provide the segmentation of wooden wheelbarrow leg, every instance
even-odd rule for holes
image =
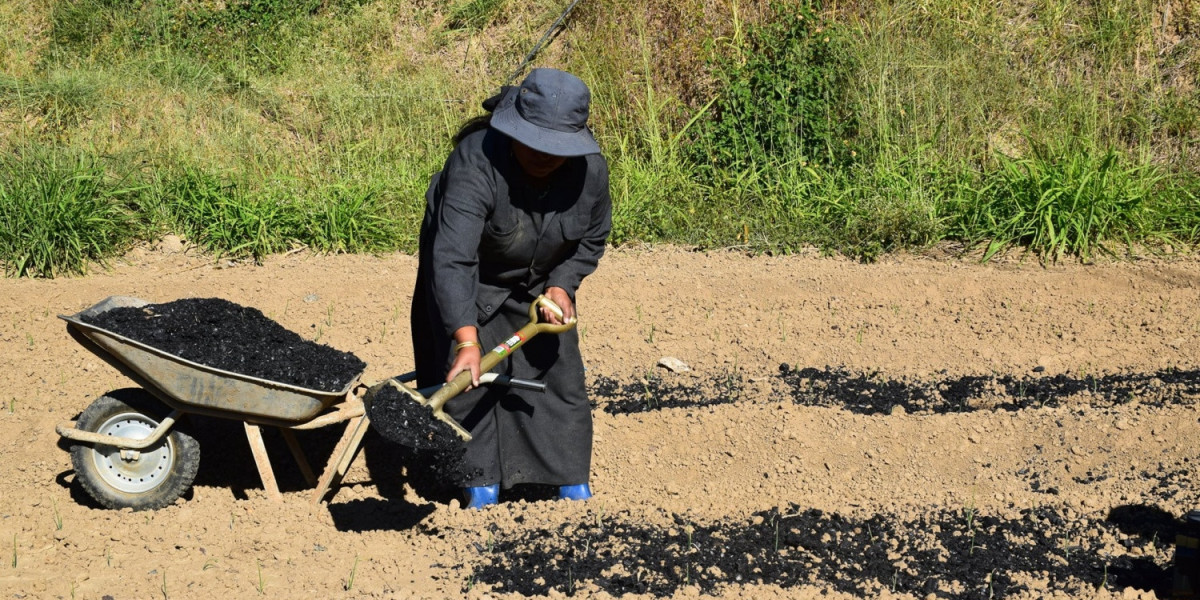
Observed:
[[[278,487],[263,440],[259,426],[248,422],[243,422],[250,447],[267,495],[273,501],[282,501],[282,495]]]
[[[349,420],[344,433],[332,452],[329,461],[322,474],[311,499],[311,503],[316,504],[320,503],[331,486],[339,482],[346,473],[360,449],[361,442],[369,427],[368,415],[364,414]]]

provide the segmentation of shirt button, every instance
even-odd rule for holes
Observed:
[[[486,313],[487,312],[491,312],[493,309],[492,305],[486,305],[484,309]]]

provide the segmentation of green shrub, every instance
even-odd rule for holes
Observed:
[[[795,160],[826,164],[842,163],[853,154],[847,143],[853,137],[855,118],[847,99],[847,82],[854,70],[840,28],[821,19],[808,1],[790,2],[775,1],[771,5],[771,15],[761,24],[747,27],[744,47],[735,47],[730,56],[719,56],[713,65],[721,93],[711,108],[711,118],[699,121],[692,155],[700,164],[736,170],[752,165],[775,164]]]
[[[952,235],[973,243],[987,242],[984,260],[1009,246],[1024,246],[1049,261],[1057,261],[1066,254],[1088,259],[1096,249],[1112,253],[1104,244],[1109,241],[1140,242],[1150,234],[1156,211],[1152,202],[1163,176],[1157,167],[1147,163],[1126,165],[1122,155],[1112,150],[1098,152],[1076,143],[1058,150],[1038,144],[1028,158],[1003,158],[997,170],[981,174],[957,203],[949,203],[943,207]]]
[[[290,249],[297,241],[296,236],[300,223],[299,211],[284,199],[272,195],[251,193],[235,183],[225,182],[212,175],[193,169],[187,169],[179,177],[168,181],[159,193],[168,228],[180,233],[187,239],[214,254],[238,257],[248,257],[258,260],[270,254]]]
[[[70,156],[43,150],[27,150],[0,159],[0,262],[9,276],[53,277],[63,274],[80,274],[85,272],[90,261],[101,261],[125,249],[140,233],[125,204],[139,192],[107,176],[94,158],[84,155]]]
[[[402,233],[397,221],[391,217],[388,204],[382,199],[378,190],[371,189],[361,190],[339,187],[326,191],[322,199],[315,201],[306,213],[306,223],[303,229],[302,240],[314,250],[329,253],[347,253],[376,252],[395,249]]]

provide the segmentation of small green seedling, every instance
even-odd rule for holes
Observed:
[[[18,565],[18,557],[17,534],[14,534],[13,539],[13,545],[11,566],[15,569]]]
[[[353,587],[356,574],[357,565],[359,560],[359,558],[356,554],[355,559],[346,582],[342,588],[346,591],[350,591]]]
[[[53,515],[55,526],[56,531],[61,531],[63,528],[63,520],[60,512],[57,506],[56,500],[53,503]]]
[[[164,567],[160,590],[163,596],[164,600],[169,600],[169,596],[167,584],[167,572]]]
[[[265,593],[265,579],[262,568],[261,561],[258,561],[257,565],[258,575],[257,591],[261,595]]]

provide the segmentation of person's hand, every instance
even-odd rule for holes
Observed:
[[[544,294],[548,299],[561,308],[563,315],[562,321],[549,309],[543,306],[539,308],[542,318],[551,324],[558,325],[571,322],[575,320],[576,316],[574,304],[568,294],[563,288],[557,287],[549,287],[545,289]]]
[[[482,350],[480,346],[476,345],[463,348],[457,352],[453,363],[446,377],[446,382],[450,382],[461,372],[466,371],[471,374],[471,384],[464,391],[473,389],[480,385],[479,379],[480,375],[481,365]]]
[[[471,374],[471,384],[463,391],[478,388],[481,368],[481,360],[483,349],[479,341],[477,330],[474,326],[464,326],[455,331],[451,341],[456,349],[454,360],[446,378],[446,382],[450,382],[461,372],[466,371]]]

